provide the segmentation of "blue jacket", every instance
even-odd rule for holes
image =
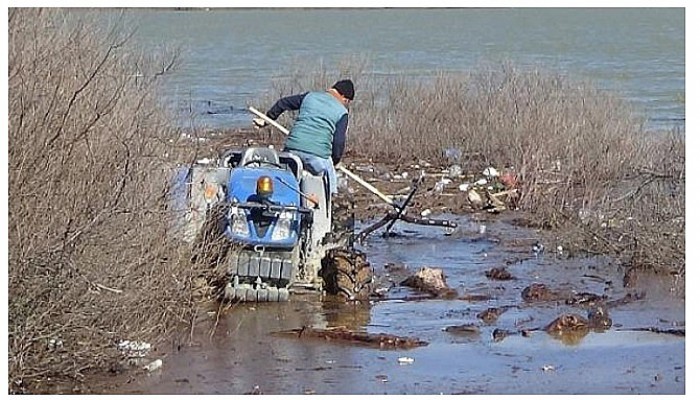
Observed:
[[[348,122],[348,113],[346,108],[328,92],[307,92],[302,94],[285,97],[277,101],[266,114],[271,119],[276,120],[284,111],[299,110],[299,113],[285,143],[285,148],[306,152],[324,158],[331,157],[335,165],[340,161],[344,152]]]

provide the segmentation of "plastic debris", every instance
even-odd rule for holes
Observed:
[[[397,360],[400,366],[401,365],[409,365],[414,363],[414,358],[408,357],[399,357]]]
[[[453,162],[457,162],[461,159],[462,155],[462,154],[461,150],[454,148],[446,148],[444,152],[445,156],[449,161]]]
[[[482,186],[487,184],[488,183],[487,179],[483,178],[482,178],[478,180],[473,184],[477,185]]]
[[[488,178],[492,178],[500,176],[500,175],[499,171],[492,167],[488,167],[481,173]]]
[[[62,339],[58,338],[51,338],[48,343],[48,349],[53,351],[59,349],[63,348],[63,343]]]
[[[460,184],[458,188],[459,188],[460,191],[465,192],[469,190],[470,184],[466,183],[462,183],[464,184]]]
[[[457,178],[463,174],[463,172],[461,166],[454,164],[456,165],[451,165],[448,170],[448,177],[451,178]]]
[[[543,253],[544,251],[544,245],[539,242],[536,242],[532,247],[532,251],[535,256],[537,256]]]
[[[152,362],[144,366],[144,369],[148,372],[152,372],[161,368],[163,364],[163,362],[161,359],[157,359]]]
[[[426,209],[422,211],[421,211],[420,215],[423,217],[425,217],[429,216],[432,212],[430,209]]]
[[[480,194],[474,190],[473,189],[468,192],[467,196],[468,200],[472,206],[478,209],[479,209],[483,206],[484,202]]]
[[[555,371],[555,367],[551,365],[544,365],[542,368],[543,371],[546,372]]]
[[[125,355],[130,358],[138,358],[145,357],[152,347],[150,343],[135,341],[124,340],[118,344],[118,349]]]

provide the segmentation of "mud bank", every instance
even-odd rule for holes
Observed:
[[[497,218],[453,217],[458,219],[459,229],[448,236],[440,229],[397,223],[392,236],[370,235],[362,247],[373,265],[382,297],[366,304],[341,304],[313,295],[297,295],[287,304],[238,304],[199,326],[192,345],[169,349],[162,353],[163,367],[151,373],[132,373],[126,385],[124,375],[93,389],[99,393],[164,394],[658,394],[685,394],[685,335],[685,302],[664,277],[639,275],[635,287],[625,287],[623,270],[603,258],[567,258],[555,250],[532,251],[538,233],[509,223],[507,214]],[[568,300],[583,293],[594,294],[609,306],[610,328],[563,335],[550,334],[543,328],[565,313],[585,316],[590,305]],[[278,334],[306,327],[316,329],[340,328],[361,333],[415,338],[428,344],[412,348],[379,348],[345,341]],[[425,265],[443,268],[449,286],[457,292],[457,297],[419,300],[421,293],[398,284],[407,275]],[[542,301],[526,301],[522,291],[537,282],[564,296]],[[494,279],[494,267],[506,270],[512,279]]]

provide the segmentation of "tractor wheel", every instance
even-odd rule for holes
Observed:
[[[349,250],[353,249],[355,221],[354,206],[355,208],[354,200],[351,194],[345,191],[341,191],[333,197],[331,211],[332,211],[331,222],[331,240],[335,246]]]
[[[326,292],[332,295],[338,295],[342,296],[348,300],[367,300],[371,291],[371,287],[373,280],[373,272],[366,258],[365,254],[359,251],[342,249],[332,249],[323,260],[321,274]]]

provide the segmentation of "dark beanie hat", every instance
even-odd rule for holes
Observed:
[[[335,83],[332,88],[336,90],[344,97],[350,100],[354,100],[354,85],[352,81],[348,79],[344,80],[341,80]]]

